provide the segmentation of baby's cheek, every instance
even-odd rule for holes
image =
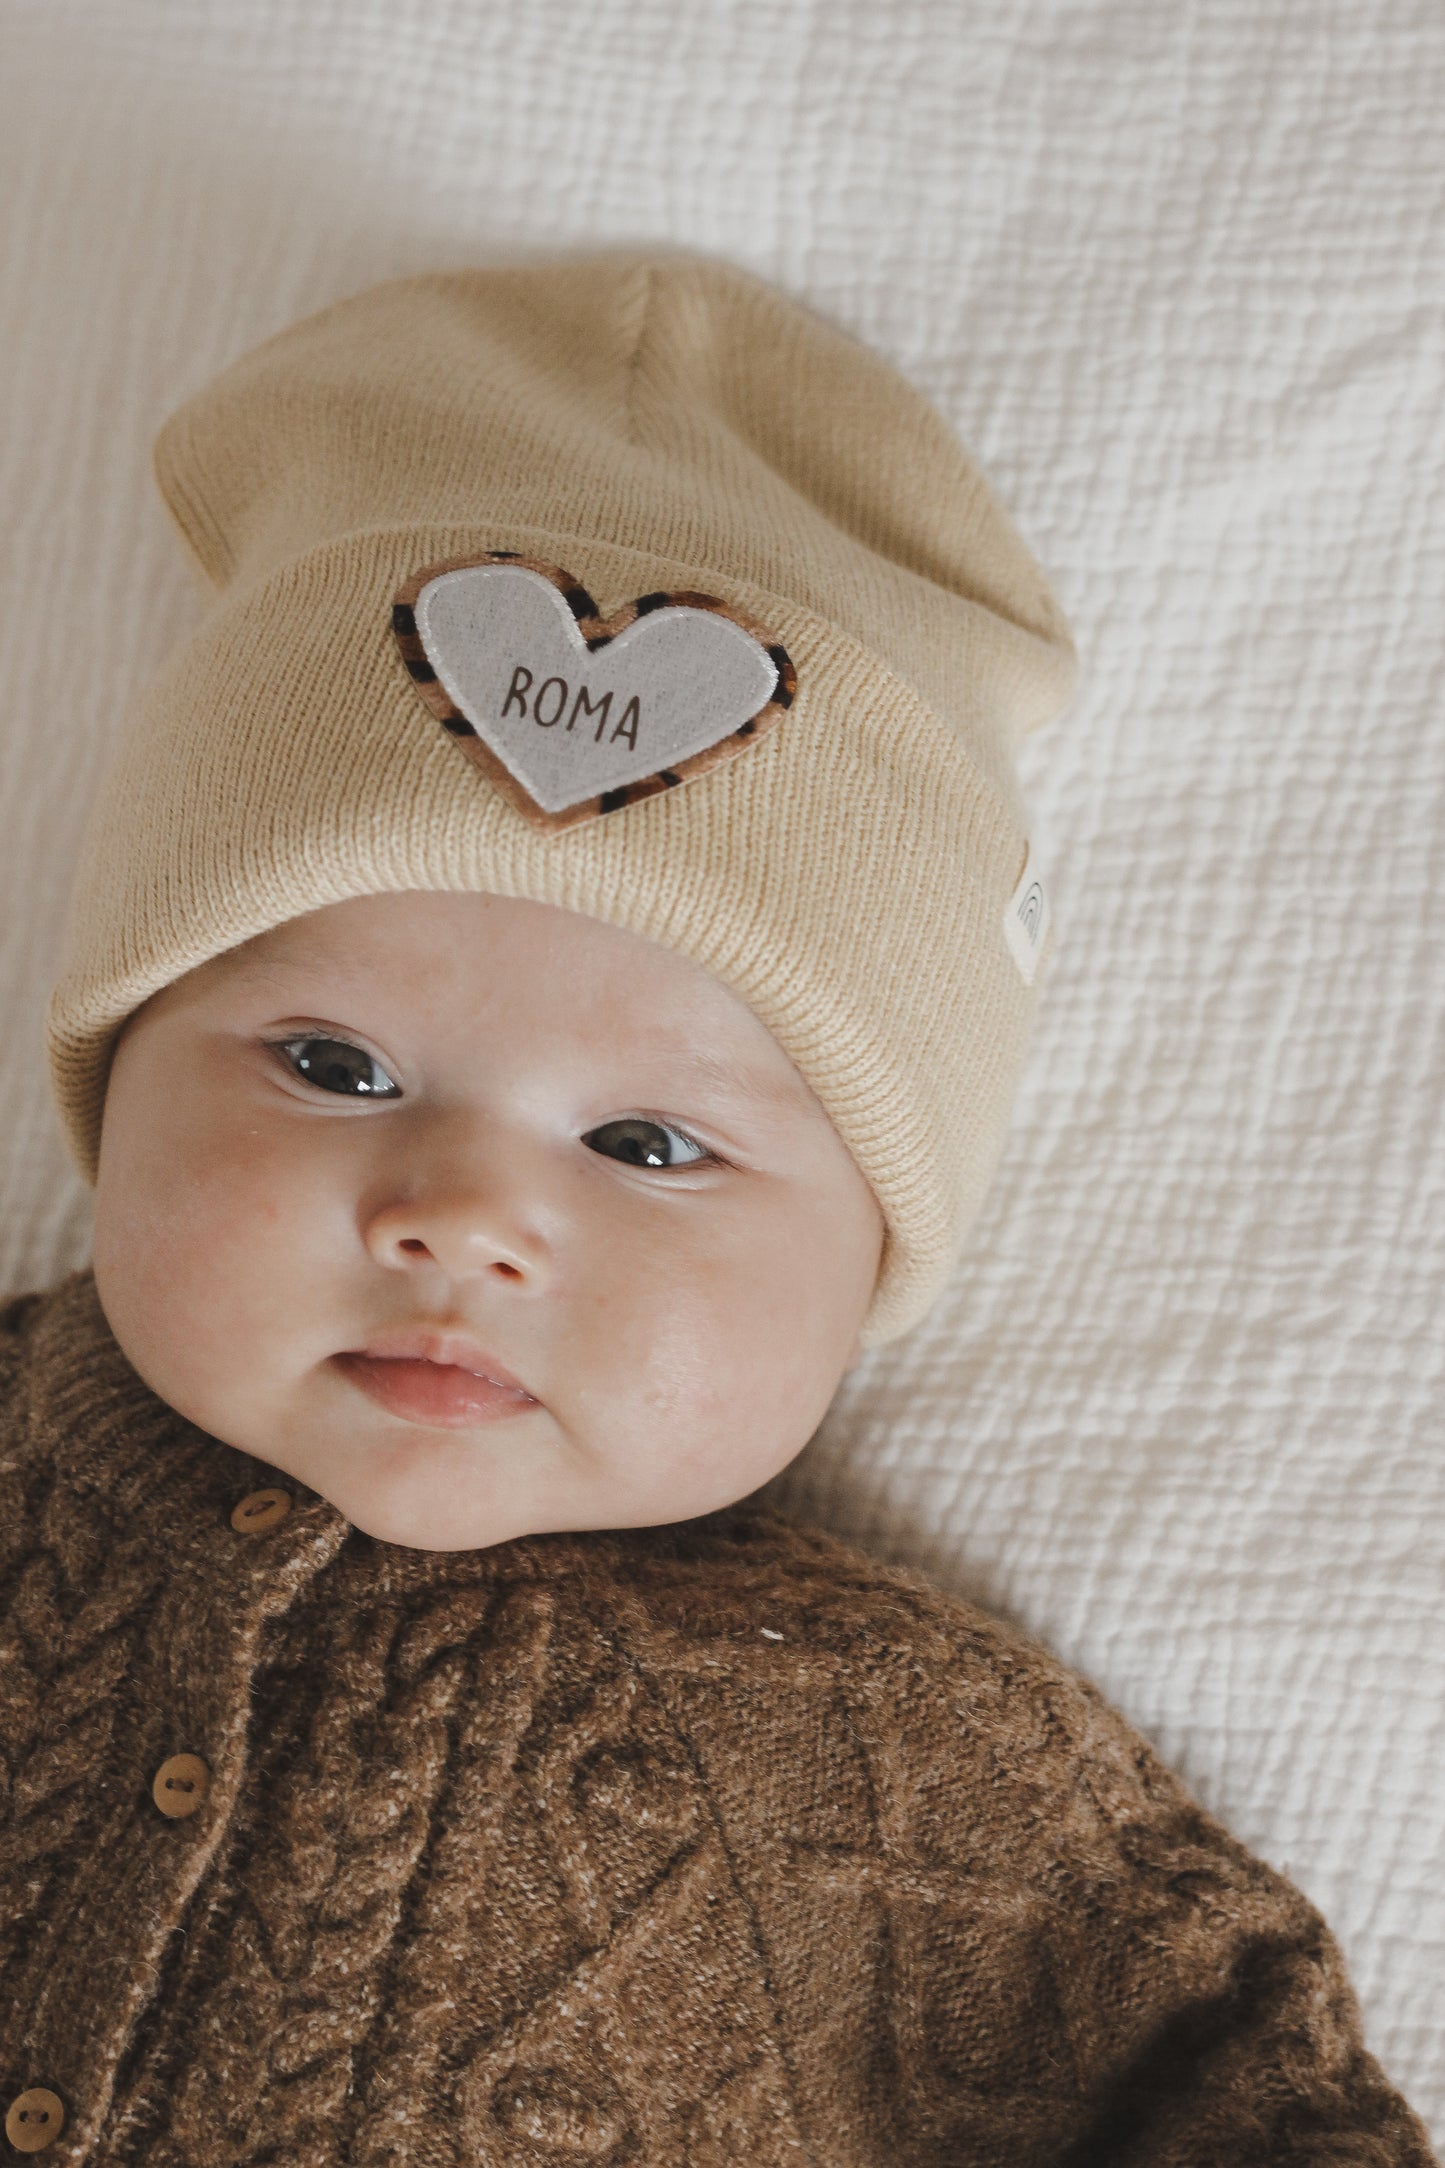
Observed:
[[[292,1214],[305,1224],[304,1199],[288,1192],[254,1138],[178,1123],[167,1136],[157,1129],[108,1190],[103,1179],[98,1196],[95,1249],[98,1287],[127,1354],[154,1389],[200,1426],[217,1431],[236,1420],[232,1403],[253,1393],[273,1336],[294,1323],[299,1267]]]
[[[275,1275],[295,1249],[294,1222],[305,1225],[304,1199],[293,1192],[289,1197],[266,1164],[230,1144],[178,1158],[168,1178],[163,1200],[165,1256],[177,1283],[176,1296],[204,1310],[221,1307],[245,1294],[262,1296],[268,1288],[281,1295]]]
[[[790,1299],[785,1276],[759,1267],[755,1236],[733,1247],[722,1241],[715,1240],[686,1254],[654,1255],[633,1272],[630,1298],[593,1311],[605,1337],[593,1345],[579,1372],[580,1410],[594,1444],[616,1476],[628,1516],[640,1522],[686,1518],[732,1503],[763,1483],[802,1449],[834,1387],[828,1359],[806,1328],[800,1338],[797,1302]]]

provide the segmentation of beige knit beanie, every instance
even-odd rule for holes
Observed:
[[[888,1230],[864,1344],[894,1337],[919,1319],[942,1283],[999,1157],[1052,935],[1012,758],[1019,739],[1067,704],[1077,668],[1068,629],[1038,566],[945,421],[890,365],[752,273],[686,253],[616,252],[535,266],[433,273],[377,285],[295,324],[237,361],[170,415],[153,453],[160,488],[209,588],[205,616],[134,700],[87,833],[46,1030],[53,1086],[77,1165],[94,1182],[109,1058],[120,1023],[154,992],[210,957],[301,913],[356,895],[410,889],[486,891],[560,904],[673,946],[722,980],[754,1010],[810,1082],[878,1198]]]

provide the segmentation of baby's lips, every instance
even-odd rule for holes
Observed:
[[[423,1360],[442,1365],[451,1365],[532,1398],[524,1383],[464,1331],[437,1325],[420,1325],[383,1330],[370,1336],[362,1346],[344,1352],[376,1359]]]
[[[408,1423],[452,1429],[467,1428],[525,1414],[540,1405],[523,1387],[504,1384],[464,1366],[413,1357],[381,1357],[350,1350],[333,1358],[333,1365],[375,1403]]]

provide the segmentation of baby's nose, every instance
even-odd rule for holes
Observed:
[[[451,1279],[492,1277],[540,1292],[551,1280],[550,1248],[542,1234],[496,1197],[455,1192],[391,1202],[372,1212],[365,1229],[366,1244],[378,1261],[397,1271],[436,1266]]]

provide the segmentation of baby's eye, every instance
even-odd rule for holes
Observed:
[[[399,1089],[367,1052],[351,1043],[330,1037],[310,1036],[275,1043],[295,1072],[326,1091],[343,1095],[378,1097],[399,1096]]]
[[[583,1137],[582,1141],[598,1151],[633,1165],[663,1167],[712,1159],[715,1155],[680,1132],[664,1124],[643,1118],[621,1118],[601,1125]],[[669,1146],[672,1141],[684,1146],[685,1157],[670,1155]]]

